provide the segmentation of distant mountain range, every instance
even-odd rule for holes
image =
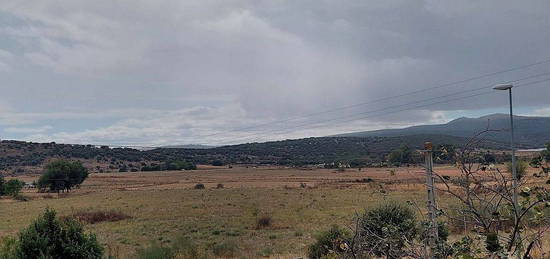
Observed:
[[[173,148],[190,149],[209,149],[217,147],[215,146],[204,145],[196,144],[187,144],[185,145],[172,145],[162,146],[162,148]]]
[[[17,174],[42,171],[43,164],[57,158],[81,160],[93,172],[120,171],[129,170],[134,171],[172,161],[187,161],[199,164],[210,164],[218,160],[226,164],[308,165],[339,162],[339,161],[369,164],[385,161],[388,154],[404,144],[413,149],[421,149],[425,141],[431,141],[434,145],[449,144],[460,146],[467,142],[470,137],[488,127],[500,131],[490,134],[487,140],[476,147],[497,150],[507,150],[509,146],[509,118],[501,113],[477,118],[459,118],[446,124],[417,126],[401,129],[392,129],[351,133],[328,137],[320,137],[215,147],[196,145],[171,146],[152,149],[113,148],[88,145],[79,145],[48,143],[37,143],[9,140],[0,140],[0,173]],[[550,118],[515,116],[518,148],[538,148],[550,141]]]
[[[337,135],[339,137],[393,137],[419,135],[444,135],[468,138],[488,128],[492,130],[500,130],[497,132],[492,132],[485,137],[497,142],[506,143],[510,141],[510,126],[509,115],[505,114],[493,114],[477,118],[470,118],[464,117],[456,119],[445,124],[412,126],[407,128],[397,129],[389,129],[349,133]],[[550,142],[550,117],[542,117],[514,116],[515,140],[520,146],[534,148],[543,147],[545,143]]]

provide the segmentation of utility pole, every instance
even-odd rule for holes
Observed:
[[[429,228],[428,247],[427,252],[428,250],[427,258],[433,258],[433,250],[436,246],[436,243],[438,239],[438,226],[436,217],[437,209],[435,198],[435,190],[433,172],[433,146],[431,142],[426,142],[424,145],[425,165],[426,171],[426,184],[428,197],[427,203],[429,222]]]

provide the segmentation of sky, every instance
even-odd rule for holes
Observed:
[[[489,90],[493,84],[514,81],[514,106],[519,115],[550,116],[550,74],[550,0],[521,1],[505,0],[480,1],[422,0],[333,0],[223,0],[88,1],[80,0],[23,1],[2,0],[0,6],[0,138],[40,142],[124,145],[156,145],[201,144],[218,145],[328,135],[348,132],[446,122],[462,116],[474,117],[507,111],[507,93]]]

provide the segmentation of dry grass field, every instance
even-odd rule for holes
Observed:
[[[131,217],[115,222],[101,222],[86,225],[87,229],[95,233],[111,254],[123,258],[131,258],[137,248],[146,246],[154,242],[167,245],[181,235],[193,240],[206,250],[218,244],[225,243],[237,248],[236,257],[249,258],[268,256],[276,258],[295,258],[305,256],[307,245],[311,244],[315,233],[329,228],[331,224],[350,225],[355,213],[384,200],[413,201],[422,206],[425,201],[423,168],[394,168],[348,169],[342,172],[328,169],[295,169],[270,167],[254,168],[237,167],[233,168],[202,167],[194,171],[151,172],[143,173],[114,173],[92,174],[81,188],[66,194],[43,194],[30,189],[23,193],[31,200],[24,202],[7,199],[0,200],[0,236],[11,236],[27,225],[47,207],[54,208],[62,217],[84,211],[118,211]],[[258,217],[271,216],[272,225],[259,229],[256,224]],[[455,168],[438,166],[437,171],[445,175],[458,174]],[[199,183],[205,184],[206,189],[193,189]],[[26,181],[31,181],[38,176],[21,177]],[[448,202],[448,197],[443,196],[438,200],[443,203]],[[217,188],[217,184],[223,184],[223,188]]]

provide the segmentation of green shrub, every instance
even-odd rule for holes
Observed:
[[[16,259],[17,244],[17,239],[16,239],[12,237],[7,237],[0,240],[0,259]]]
[[[160,165],[159,166],[158,170],[154,170],[152,171],[167,170],[196,170],[197,168],[195,164],[191,162],[185,161],[168,161],[170,162],[166,162]],[[152,168],[155,169],[157,168]]]
[[[61,221],[57,218],[54,210],[46,209],[43,215],[36,219],[30,226],[19,233],[16,254],[17,258],[101,258],[103,255],[103,249],[97,240],[94,234],[85,234],[82,226],[77,220],[68,219]]]
[[[486,236],[486,250],[492,253],[500,251],[502,248],[499,242],[499,239],[497,234],[495,233],[487,233]]]
[[[452,248],[447,242],[449,235],[449,230],[445,222],[438,222],[438,239],[436,242],[436,246],[433,250],[434,256],[436,258],[448,258],[453,252]],[[429,237],[430,223],[426,221],[422,222],[420,230],[420,241],[423,243],[427,243],[427,238]]]
[[[452,245],[452,249],[454,258],[478,258],[476,254],[476,252],[474,248],[474,240],[468,236],[464,236],[459,240],[455,241]]]
[[[413,162],[412,155],[412,150],[406,145],[401,145],[399,148],[393,151],[389,154],[388,159],[389,163],[396,165],[404,164]]]
[[[198,259],[207,258],[206,254],[201,252],[198,248],[192,241],[187,238],[182,236],[176,239],[171,246],[163,246],[156,243],[153,243],[148,247],[137,250],[136,258],[145,259],[161,259],[168,258],[166,259],[175,258]]]
[[[237,248],[238,248],[236,244],[232,242],[221,242],[223,243],[216,244],[212,247],[212,251],[215,256],[222,257],[233,257],[235,256],[237,252]]]
[[[417,224],[414,211],[409,207],[396,202],[387,202],[372,209],[366,211],[364,215],[359,219],[358,226],[358,251],[367,251],[375,256],[391,258],[401,258],[404,254],[404,247],[415,238],[417,234]]]
[[[201,183],[199,183],[195,185],[194,188],[195,189],[205,189],[205,185]]]
[[[14,197],[18,196],[20,192],[25,185],[25,182],[22,181],[17,179],[11,179],[5,183],[3,189],[4,193],[7,195]]]
[[[3,177],[3,176],[0,175],[0,196],[3,195],[4,195],[4,187],[5,181]]]
[[[526,175],[528,167],[529,166],[527,162],[522,160],[517,160],[516,163],[516,171],[518,179],[519,180],[523,178]],[[507,162],[506,165],[507,170],[511,175],[512,173],[512,164],[511,162]]]
[[[212,163],[213,166],[222,166],[224,165],[223,161],[219,160],[214,160]]]
[[[270,227],[272,223],[272,217],[268,215],[265,215],[258,218],[256,224],[256,229],[260,229]]]
[[[347,250],[347,241],[349,236],[348,232],[334,224],[329,230],[321,233],[316,236],[316,242],[308,247],[308,258],[315,259],[321,258],[330,254],[334,254],[343,253]]]
[[[258,252],[258,256],[264,257],[268,257],[274,254],[273,249],[269,247],[266,247],[264,248]]]
[[[200,252],[196,245],[189,239],[185,237],[178,237],[180,238],[176,239],[172,246],[172,249],[176,258],[198,259],[203,258],[207,258],[206,254]]]
[[[172,258],[175,256],[174,255],[171,248],[169,247],[162,246],[156,243],[154,243],[147,247],[142,249],[138,249],[136,258],[143,259],[159,259]]]

